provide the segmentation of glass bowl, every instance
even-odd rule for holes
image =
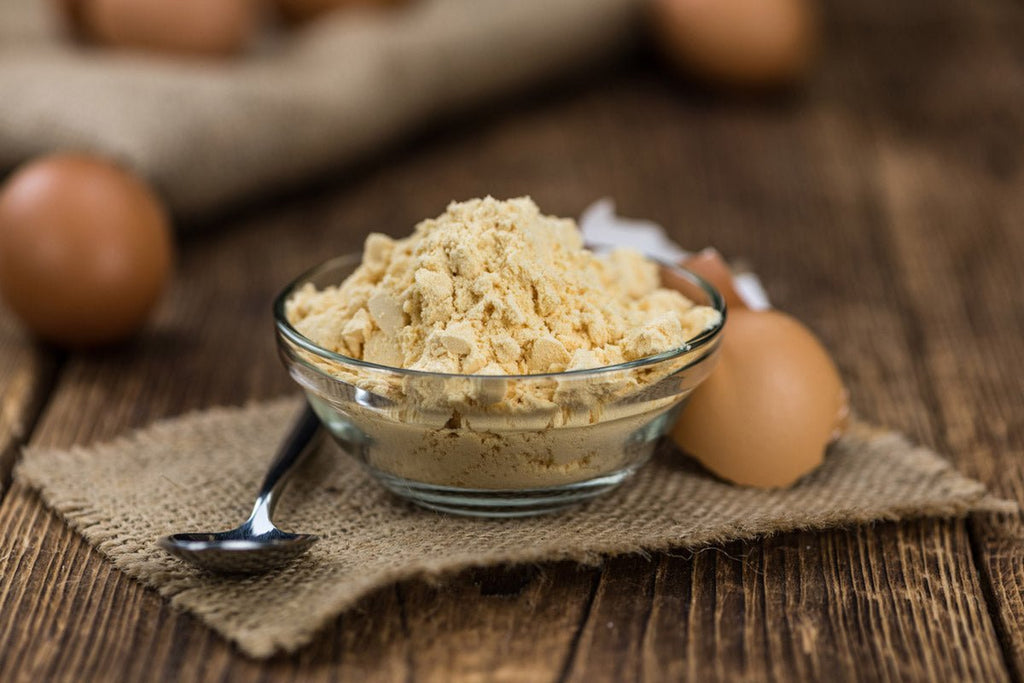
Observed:
[[[535,375],[499,376],[444,374],[389,367],[350,358],[319,347],[296,330],[286,319],[286,303],[296,290],[310,282],[318,288],[341,283],[361,263],[359,254],[337,257],[311,269],[284,288],[273,303],[278,345],[282,360],[328,431],[343,449],[363,463],[381,484],[401,497],[435,510],[472,516],[511,517],[550,512],[605,493],[626,479],[649,459],[659,438],[669,430],[688,395],[708,376],[715,364],[725,316],[724,299],[712,285],[689,271],[659,262],[663,279],[696,303],[711,306],[722,314],[719,322],[681,347],[635,361],[601,368]]]

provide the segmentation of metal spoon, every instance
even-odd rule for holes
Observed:
[[[281,446],[267,473],[250,516],[242,525],[233,530],[213,533],[180,533],[160,538],[157,543],[165,550],[179,558],[214,572],[223,573],[254,574],[282,566],[305,552],[319,538],[315,535],[286,533],[277,528],[270,520],[279,495],[290,473],[305,454],[313,450],[310,446],[319,426],[318,419],[307,404],[288,436]]]

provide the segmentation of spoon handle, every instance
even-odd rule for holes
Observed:
[[[253,510],[254,517],[262,508],[268,518],[272,513],[277,501],[277,497],[287,480],[290,473],[294,471],[294,465],[310,450],[309,445],[319,428],[319,420],[307,402],[299,418],[282,444],[264,479]]]

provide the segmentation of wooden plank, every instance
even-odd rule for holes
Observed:
[[[821,534],[787,534],[760,544],[734,544],[680,555],[616,559],[609,563],[611,571],[603,575],[568,680],[663,681],[817,680],[858,681],[1005,680],[1005,672],[976,635],[987,628],[977,620],[985,615],[963,525],[932,521]],[[892,617],[903,613],[911,616],[905,625]]]
[[[905,27],[917,21],[914,40],[900,41],[885,31],[865,30],[838,34],[861,43],[869,73],[887,73],[885,82],[839,78],[850,106],[889,102],[871,121],[887,144],[877,144],[875,165],[887,231],[884,245],[892,264],[894,295],[902,301],[915,346],[915,369],[935,423],[927,438],[965,471],[987,483],[997,494],[1024,504],[1024,418],[1020,409],[1024,402],[1024,309],[1020,293],[1024,290],[1024,196],[1021,191],[1024,174],[1024,52],[1019,37],[1024,29],[1024,6],[1013,2],[994,0],[969,5],[901,3]],[[1011,671],[1018,680],[1024,678],[1024,520],[1020,515],[972,517],[970,528],[974,553]],[[879,20],[879,8],[867,3],[844,9],[868,22]],[[871,49],[872,41],[886,44],[884,49]]]
[[[7,310],[0,310],[0,500],[10,482],[10,475],[20,447],[24,442],[47,394],[59,364],[59,354],[51,349],[47,349],[35,343]]]
[[[599,572],[569,563],[550,563],[541,565],[465,573],[436,588],[417,582],[401,586],[405,606],[410,644],[411,666],[416,680],[437,682],[482,680],[543,682],[556,680],[587,612]],[[607,671],[598,680],[611,680]]]
[[[892,221],[900,227],[892,232],[892,247],[902,265],[903,284],[918,324],[921,352],[919,361],[930,382],[941,447],[955,458],[964,470],[984,481],[1001,495],[1024,503],[1024,472],[1019,464],[1024,453],[1024,346],[1024,308],[1021,303],[1024,279],[1020,265],[1024,260],[1024,203],[1019,189],[986,172],[951,164],[938,155],[920,149],[885,149],[880,160]],[[983,568],[1015,674],[1024,675],[1024,612],[1020,598],[1024,591],[1024,519],[1019,515],[983,515],[971,520],[979,565]]]

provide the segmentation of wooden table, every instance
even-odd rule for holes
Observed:
[[[274,203],[252,204],[182,238],[177,274],[150,330],[130,345],[99,352],[65,354],[34,346],[8,317],[0,318],[0,472],[7,481],[20,443],[62,447],[104,439],[183,411],[280,395],[293,390],[274,353],[269,306],[273,294],[286,280],[324,255],[355,249],[370,229],[405,234],[419,217],[438,214],[452,198],[531,194],[547,212],[572,216],[600,195],[614,197],[625,215],[655,218],[686,246],[713,244],[730,256],[744,258],[761,274],[778,306],[805,320],[834,351],[860,413],[937,449],[1002,496],[1024,502],[1024,33],[1024,6],[1011,0],[872,2],[845,0],[826,6],[827,48],[818,73],[802,95],[766,102],[724,99],[686,87],[640,58],[614,72],[565,83],[555,92],[492,106]],[[0,504],[0,680],[609,680],[1020,680],[1024,673],[1024,529],[1019,516],[982,516],[794,534],[689,552],[609,559],[599,570],[559,564],[464,573],[437,587],[410,582],[371,595],[298,654],[261,663],[246,660],[204,626],[114,570],[23,487],[14,484]]]

